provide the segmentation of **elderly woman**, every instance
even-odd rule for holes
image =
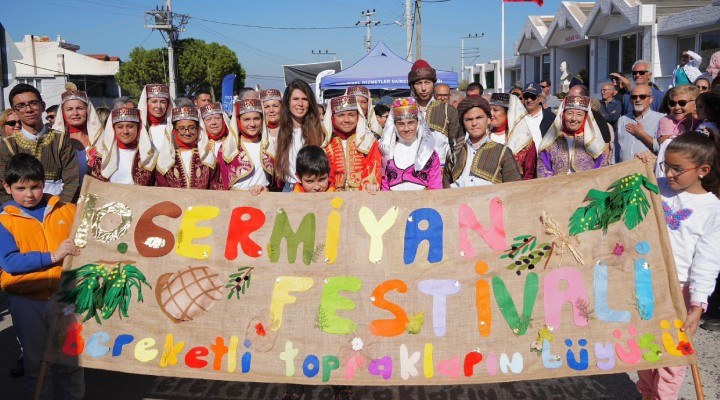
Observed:
[[[546,134],[541,143],[537,167],[537,177],[547,177],[594,169],[608,165],[607,145],[602,139],[599,128],[590,111],[591,98],[584,96],[566,96],[553,125]]]
[[[3,137],[10,136],[16,133],[21,131],[21,123],[18,115],[11,109],[7,109],[0,114],[0,126],[4,128]]]
[[[692,131],[696,129],[701,121],[695,117],[696,106],[695,102],[701,91],[695,86],[691,85],[681,85],[671,88],[667,95],[668,114],[660,120],[657,135],[658,142],[661,144],[667,139],[687,131]]]
[[[223,112],[221,103],[209,103],[200,107],[200,112],[202,121],[201,126],[205,131],[209,140],[209,144],[213,151],[213,155],[217,158],[220,147],[223,142],[227,137],[229,133],[229,127],[230,125],[224,112]]]
[[[260,91],[260,97],[263,107],[263,111],[267,128],[268,138],[273,144],[276,144],[279,127],[281,113],[282,101],[283,100],[282,93],[276,89],[269,89]]]
[[[490,100],[491,111],[490,120],[491,130],[490,139],[496,142],[507,146],[515,157],[523,180],[528,180],[536,177],[537,150],[530,130],[524,117],[527,111],[518,97],[505,93],[493,93]]]
[[[96,155],[90,159],[89,163],[91,167],[90,174],[95,178],[102,181],[123,184],[146,186],[153,186],[155,181],[153,173],[157,156],[156,152],[153,147],[148,133],[141,124],[140,113],[138,109],[121,108],[113,110],[99,141]]]
[[[491,112],[490,104],[479,95],[473,95],[465,98],[459,103],[458,108],[459,119],[466,132],[464,146],[456,146],[453,154],[448,154],[447,161],[443,174],[443,186],[447,188],[470,187],[522,180],[516,159],[508,147],[491,140],[488,129]]]
[[[156,186],[193,189],[207,189],[216,188],[217,178],[215,174],[215,157],[209,145],[209,140],[206,133],[200,127],[200,118],[198,109],[193,107],[180,107],[172,109],[170,116],[171,125],[166,126],[166,131],[158,149],[158,159],[155,172]]]
[[[245,190],[254,195],[274,188],[274,161],[272,156],[275,147],[269,141],[261,100],[257,99],[243,99],[236,103],[230,130],[222,145],[218,159],[218,165],[220,185],[223,190]],[[237,127],[237,131],[233,128]]]
[[[386,130],[381,146],[383,169],[381,189],[397,191],[433,189],[442,189],[442,178],[439,157],[435,149],[434,137],[424,121],[419,118],[419,106],[413,98],[402,98],[394,100],[392,111],[394,126],[392,130]]]

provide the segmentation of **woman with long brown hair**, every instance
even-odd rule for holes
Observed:
[[[295,164],[297,155],[300,149],[307,145],[314,145],[323,147],[327,135],[321,124],[314,95],[308,84],[300,80],[294,80],[286,88],[283,96],[282,107],[277,140],[276,166],[275,171],[277,179],[284,183],[283,191],[291,191],[297,180],[295,173]]]

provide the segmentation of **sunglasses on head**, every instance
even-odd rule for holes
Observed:
[[[643,95],[632,95],[630,96],[632,100],[640,99],[641,100],[645,100],[649,97],[652,97],[649,95],[641,94]]]
[[[631,72],[633,73],[631,74],[636,75],[644,75],[650,71],[636,70],[635,70]]]
[[[10,127],[15,127],[16,125],[20,123],[20,121],[7,121],[6,123],[5,121],[5,125],[12,126]]]
[[[680,100],[678,101],[670,100],[669,99],[668,104],[670,107],[674,107],[677,105],[679,105],[681,107],[685,107],[689,102],[693,102],[695,100]]]

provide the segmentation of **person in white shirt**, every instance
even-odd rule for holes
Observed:
[[[555,114],[549,109],[542,108],[542,102],[544,98],[543,93],[540,89],[540,86],[534,83],[530,83],[526,85],[521,98],[527,112],[524,118],[529,128],[536,146],[536,152],[538,149],[543,137],[551,126],[555,118]]]

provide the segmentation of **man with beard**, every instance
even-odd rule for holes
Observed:
[[[637,85],[632,91],[630,96],[633,106],[633,110],[620,117],[617,126],[615,153],[615,162],[621,162],[631,160],[635,158],[635,154],[650,150],[656,153],[659,149],[659,145],[656,138],[656,133],[661,119],[663,118],[664,114],[652,110],[651,105],[654,100],[651,89],[649,85]]]

